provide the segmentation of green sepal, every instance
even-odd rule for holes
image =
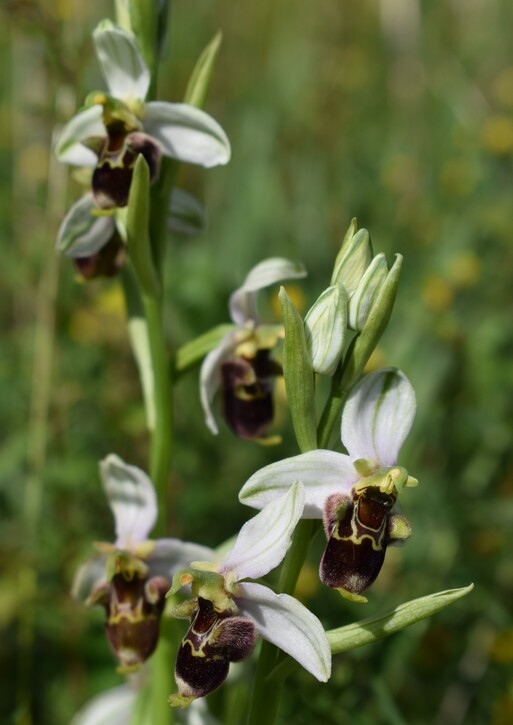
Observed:
[[[395,261],[386,278],[372,307],[361,333],[355,339],[346,357],[340,388],[348,391],[357,381],[362,373],[365,366],[378,343],[387,325],[393,309],[398,287],[403,256],[398,254]]]
[[[280,288],[279,296],[283,318],[285,333],[283,352],[283,371],[287,395],[297,442],[302,453],[318,448],[317,446],[314,374],[307,346],[303,322],[299,313],[284,288]]]
[[[134,270],[143,293],[152,297],[158,297],[160,288],[152,256],[149,234],[149,202],[150,174],[148,165],[141,153],[135,163],[129,196],[126,226],[129,254]]]
[[[142,55],[153,77],[154,76],[157,57],[157,42],[159,23],[158,3],[153,0],[115,0],[116,16],[118,26],[134,35]]]
[[[122,574],[125,579],[130,580],[136,576],[141,579],[145,579],[149,571],[148,566],[140,559],[134,556],[128,551],[117,550],[108,556],[106,563],[106,577],[107,581],[111,581],[115,575]]]
[[[226,593],[225,588],[225,580],[223,576],[217,572],[198,569],[191,567],[180,570],[173,575],[172,585],[165,598],[173,596],[184,586],[191,585],[193,597],[200,597],[211,602],[215,609],[219,612],[224,612],[237,613],[238,610],[231,596]]]
[[[435,614],[458,600],[472,591],[474,584],[465,587],[438,592],[404,603],[392,610],[376,617],[371,617],[349,625],[335,629],[326,632],[331,648],[332,654],[338,654],[377,641]]]
[[[225,336],[238,327],[233,324],[221,324],[192,340],[187,343],[177,350],[174,362],[174,369],[176,374],[180,375],[186,372],[190,368],[204,358],[205,355],[218,345]]]
[[[184,98],[184,102],[198,108],[203,108],[205,101],[210,81],[213,68],[222,39],[222,34],[219,30],[214,37],[205,48],[198,59],[188,82]]]

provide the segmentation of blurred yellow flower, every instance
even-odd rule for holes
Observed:
[[[307,562],[303,566],[299,575],[294,593],[295,597],[302,601],[307,600],[313,596],[318,589],[320,584],[318,568]]]
[[[513,66],[505,68],[496,76],[491,85],[491,93],[493,98],[502,106],[506,108],[513,108]]]
[[[483,145],[486,150],[495,155],[507,155],[513,152],[513,119],[505,115],[496,115],[487,119],[481,131],[481,140]]]
[[[70,333],[74,340],[83,344],[111,343],[116,344],[125,339],[125,310],[123,294],[120,287],[116,285],[106,288],[98,294],[89,308],[76,309],[70,320]]]
[[[452,304],[454,296],[454,291],[448,280],[437,274],[431,274],[425,279],[422,293],[424,302],[427,308],[434,312],[441,312],[447,310]]]
[[[440,176],[440,185],[443,193],[458,197],[466,196],[474,190],[478,181],[478,176],[476,167],[467,160],[462,158],[451,158],[443,165]]]
[[[498,634],[492,644],[490,655],[492,660],[497,663],[505,665],[513,663],[513,629],[509,629],[498,633]]]
[[[286,283],[286,289],[288,294],[298,311],[303,315],[306,307],[306,300],[302,289],[297,285]],[[277,317],[281,318],[282,315],[280,301],[279,303],[278,292],[272,296],[271,303],[271,308],[273,312]]]
[[[451,281],[456,288],[472,288],[478,283],[481,277],[481,262],[477,255],[473,252],[468,250],[464,250],[457,253],[450,262],[450,268],[449,272]]]

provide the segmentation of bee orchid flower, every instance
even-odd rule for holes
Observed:
[[[281,367],[270,357],[282,333],[282,325],[263,325],[257,310],[257,295],[260,290],[285,280],[306,277],[306,271],[301,264],[282,258],[269,258],[256,265],[248,274],[242,286],[231,295],[229,305],[231,321],[236,325],[204,359],[200,374],[200,394],[206,424],[213,434],[218,434],[218,427],[213,412],[213,401],[218,388],[222,391],[223,414],[230,428],[240,437],[271,442],[275,439],[264,439],[264,435],[274,416],[272,387],[274,377],[281,374]]]
[[[216,121],[203,111],[187,104],[145,100],[150,86],[150,73],[133,35],[117,27],[108,20],[103,20],[95,30],[93,36],[97,57],[109,92],[92,92],[87,98],[84,107],[64,126],[56,145],[56,154],[60,161],[77,166],[94,168],[92,182],[95,204],[104,209],[126,206],[135,162],[139,154],[143,155],[149,167],[152,182],[159,174],[161,155],[185,162],[211,167],[227,163],[230,157],[230,145],[226,134]]]
[[[342,416],[341,435],[347,454],[326,450],[315,450],[266,466],[251,477],[242,488],[239,497],[241,502],[256,508],[262,508],[284,492],[295,481],[300,480],[305,488],[304,518],[322,518],[328,542],[320,566],[320,577],[324,584],[337,590],[345,597],[354,601],[367,601],[362,594],[376,578],[383,564],[387,546],[404,542],[412,532],[407,519],[393,510],[399,494],[404,487],[415,486],[418,482],[397,464],[399,452],[412,426],[416,409],[415,393],[409,381],[400,370],[389,368],[372,373],[362,378],[350,392]]]
[[[73,586],[73,596],[89,605],[98,604],[104,606],[106,613],[106,634],[110,645],[119,662],[119,671],[126,674],[136,671],[153,652],[158,641],[160,619],[165,603],[165,595],[170,585],[174,572],[198,558],[212,559],[214,555],[209,548],[171,538],[151,540],[147,537],[156,522],[157,510],[155,491],[149,477],[139,468],[124,463],[118,456],[111,454],[100,463],[101,478],[115,521],[116,538],[114,543],[100,543],[95,546],[100,552],[78,569]]]
[[[303,486],[296,481],[286,493],[273,501],[243,526],[231,550],[220,565],[196,561],[188,568],[176,573],[169,594],[174,595],[184,585],[191,585],[194,598],[176,606],[174,616],[190,619],[190,627],[183,639],[176,661],[175,678],[179,692],[170,697],[170,705],[186,707],[195,699],[208,694],[218,688],[227,676],[230,662],[239,662],[251,655],[257,635],[273,643],[294,658],[321,682],[327,681],[331,672],[331,655],[329,643],[321,623],[310,611],[294,598],[285,594],[276,594],[264,585],[243,580],[260,578],[280,564],[290,545],[293,532],[303,510],[304,500]]]

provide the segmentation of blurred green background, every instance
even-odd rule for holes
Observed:
[[[253,264],[265,256],[282,255],[303,260],[310,273],[305,283],[290,286],[304,312],[328,283],[333,259],[352,216],[371,231],[375,250],[406,256],[396,310],[372,364],[401,366],[417,390],[419,413],[401,461],[421,483],[402,500],[415,535],[404,549],[392,550],[365,607],[348,603],[318,585],[315,568],[322,545],[320,535],[300,581],[299,596],[332,628],[428,593],[475,582],[475,592],[441,614],[377,645],[336,657],[331,685],[320,687],[305,673],[296,674],[282,708],[280,722],[370,725],[512,723],[513,719],[513,462],[511,448],[513,405],[513,212],[513,57],[511,51],[512,4],[506,0],[359,0],[274,1],[176,0],[158,95],[165,100],[180,100],[197,55],[219,28],[224,37],[206,108],[227,130],[234,152],[230,165],[210,172],[184,167],[179,183],[206,202],[209,230],[198,240],[174,239],[169,253],[168,332],[175,347],[227,318],[227,298]],[[62,213],[80,194],[80,186],[51,158],[52,133],[80,106],[88,90],[103,88],[89,33],[112,9],[103,2],[3,0],[0,17],[0,225],[2,257],[0,268],[0,417],[2,424],[0,455],[0,722],[10,722],[27,682],[34,696],[34,724],[65,724],[90,695],[120,681],[102,636],[102,611],[87,611],[68,597],[74,570],[90,554],[92,541],[112,538],[112,520],[99,485],[97,461],[111,450],[144,469],[149,451],[137,375],[126,338],[122,299],[117,280],[77,284],[70,264],[54,255],[54,241]],[[297,452],[280,388],[277,426],[285,437],[281,447],[270,449],[235,439],[226,428],[214,439],[203,425],[195,372],[184,379],[176,393],[177,437],[170,512],[172,535],[214,546],[235,533],[250,512],[236,501],[239,487],[258,467]]]

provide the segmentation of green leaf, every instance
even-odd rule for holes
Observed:
[[[142,292],[152,297],[157,297],[159,293],[159,284],[152,256],[149,234],[149,198],[150,178],[149,167],[141,153],[136,162],[130,189],[127,216],[127,242],[131,261]]]
[[[184,102],[199,108],[203,108],[206,97],[214,64],[222,39],[222,34],[219,30],[214,37],[206,47],[200,56],[194,68],[188,83],[185,94]]]
[[[314,376],[306,341],[303,321],[285,289],[281,287],[279,295],[282,310],[285,332],[283,355],[283,369],[288,401],[298,444],[301,451],[306,452],[317,448],[315,396]]]
[[[407,602],[386,613],[373,617],[339,628],[327,631],[327,635],[331,646],[332,654],[336,654],[362,646],[384,638],[419,621],[435,614],[465,596],[472,591],[474,584],[465,587],[438,592]]]
[[[177,351],[175,359],[175,373],[179,375],[183,373],[195,364],[202,360],[204,356],[220,343],[223,338],[237,326],[233,324],[221,324],[185,344]]]

